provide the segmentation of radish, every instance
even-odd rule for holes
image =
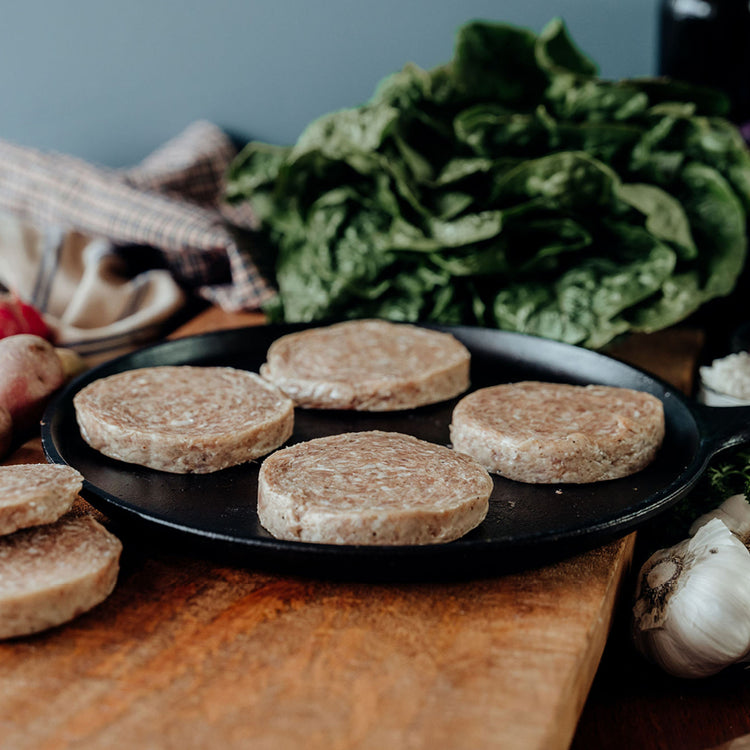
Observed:
[[[5,407],[0,407],[0,459],[2,459],[9,451],[12,441],[13,432],[11,415]]]
[[[0,405],[10,413],[14,430],[20,433],[25,433],[37,426],[47,402],[52,393],[63,384],[65,377],[64,368],[54,346],[42,337],[31,334],[17,334],[0,339]]]
[[[33,306],[23,301],[15,292],[0,296],[0,338],[24,333],[36,335],[48,340],[52,339],[52,331],[39,311]]]

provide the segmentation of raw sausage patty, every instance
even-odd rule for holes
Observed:
[[[63,623],[102,602],[112,591],[116,583],[122,546],[118,539],[90,516],[75,517],[68,515],[53,523],[22,530],[0,538],[0,639],[34,633]]]
[[[356,320],[289,334],[278,339],[269,348],[266,362],[260,369],[261,375],[275,384],[295,401],[296,405],[309,408],[378,411],[402,410],[449,399],[465,391],[469,384],[470,352],[450,334],[406,324],[400,324],[379,320]]]
[[[652,461],[663,440],[665,428],[663,406],[660,400],[650,394],[629,389],[595,385],[581,386],[526,381],[483,388],[465,397],[454,408],[450,432],[454,449],[472,456],[490,471],[514,480],[530,483],[586,483],[623,477],[640,470]]]
[[[82,488],[83,478],[78,471],[69,466],[50,464],[19,464],[0,467],[0,535],[9,534],[21,528],[54,522],[70,509]]]
[[[472,459],[440,446],[404,434],[376,431],[368,431],[323,437],[282,449],[265,459],[259,475],[258,514],[262,525],[276,538],[334,544],[388,545],[418,545],[450,541],[463,535],[478,525],[486,515],[493,482],[487,471]]]
[[[292,401],[260,376],[247,371],[224,367],[163,366],[130,370],[95,381],[83,388],[74,398],[77,420],[83,437],[89,445],[111,458],[173,473],[208,473],[260,457],[281,445],[292,433],[294,417]]]

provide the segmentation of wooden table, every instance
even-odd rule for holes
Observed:
[[[632,654],[624,627],[632,589],[631,563],[636,541],[632,534],[603,548],[527,573],[461,583],[399,585],[340,583],[277,575],[164,550],[125,533],[121,574],[115,592],[105,603],[69,624],[36,636],[0,643],[0,748],[11,750],[90,750],[101,748],[251,748],[255,750],[375,748],[502,748],[507,750],[659,747],[704,748],[750,731],[750,719],[738,719],[749,692],[732,676],[696,686],[666,679]],[[630,340],[615,353],[688,390],[701,338],[695,330],[679,330]],[[257,315],[227,315],[211,308],[176,333],[182,335],[259,322]],[[683,728],[686,711],[723,708],[731,720],[705,722],[703,734]],[[43,461],[39,439],[30,440],[11,456],[9,462]],[[610,632],[609,648],[595,677]]]

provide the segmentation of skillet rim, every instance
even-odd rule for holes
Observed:
[[[616,513],[584,528],[569,529],[560,533],[544,531],[513,541],[505,541],[501,551],[494,539],[460,539],[445,545],[364,547],[313,544],[264,538],[243,538],[185,526],[142,510],[85,479],[83,495],[95,506],[118,521],[143,523],[147,532],[175,533],[175,541],[183,541],[233,556],[237,551],[242,561],[260,562],[276,567],[297,569],[314,559],[316,569],[338,568],[345,557],[359,569],[361,558],[366,558],[364,567],[386,565],[400,577],[411,577],[399,566],[405,562],[420,569],[445,560],[473,570],[478,562],[503,570],[533,567],[596,546],[624,535],[669,508],[695,484],[715,450],[703,438],[694,403],[676,388],[658,376],[602,352],[525,334],[471,326],[448,326],[432,324],[416,324],[428,328],[453,333],[468,346],[479,338],[505,339],[532,348],[571,353],[595,363],[606,362],[608,368],[624,372],[649,387],[643,389],[660,397],[673,410],[678,409],[683,418],[688,417],[697,443],[692,460],[645,508],[643,502],[627,513]],[[65,407],[72,410],[72,396],[92,379],[133,367],[148,366],[149,360],[162,358],[165,352],[174,356],[209,345],[205,357],[215,356],[223,343],[263,331],[263,337],[269,341],[291,331],[325,325],[318,322],[236,327],[159,342],[108,361],[79,376],[54,398],[42,419],[42,443],[47,459],[54,463],[69,463],[57,447],[59,427]],[[323,573],[336,576],[342,572],[334,570]],[[286,561],[278,559],[280,555],[290,556]],[[563,366],[557,374],[570,371]],[[520,355],[518,361],[529,362]]]

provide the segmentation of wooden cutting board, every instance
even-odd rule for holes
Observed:
[[[0,643],[0,746],[17,750],[88,750],[117,747],[162,748],[252,748],[256,750],[374,748],[488,748],[552,750],[569,746],[607,637],[614,606],[631,559],[634,535],[589,553],[527,573],[461,583],[392,585],[346,584],[275,575],[163,551],[124,534],[125,548],[118,588],[104,604],[67,625],[36,636]],[[701,341],[698,332],[677,330],[629,340],[617,354],[688,390]],[[208,311],[180,330],[180,335],[259,322],[257,316]],[[29,441],[10,458],[11,462],[43,461],[38,440]]]

